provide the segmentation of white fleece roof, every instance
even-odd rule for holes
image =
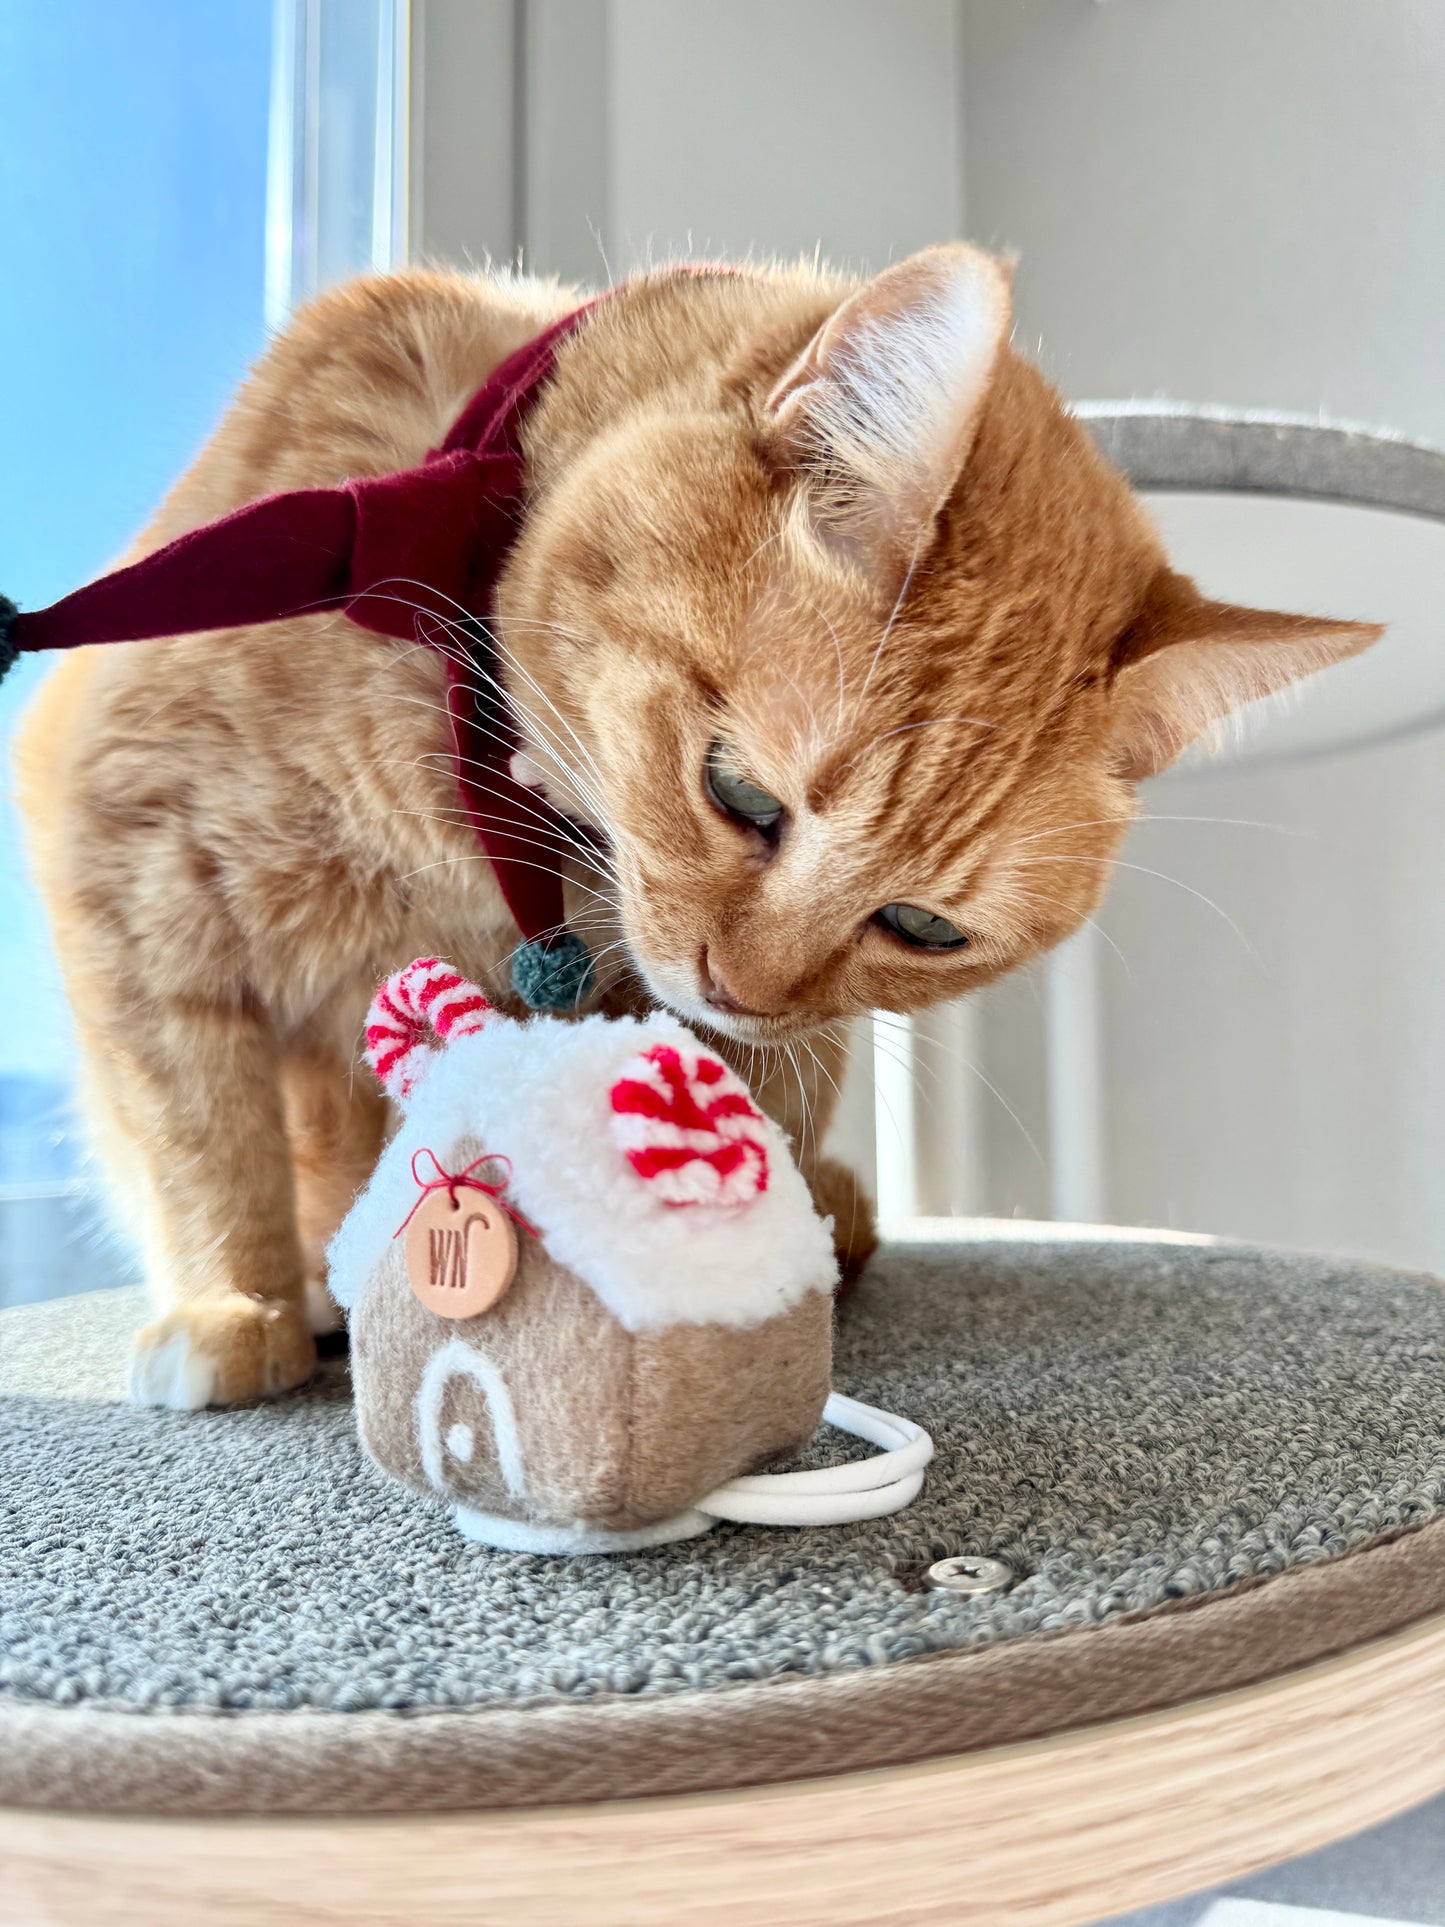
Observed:
[[[512,1159],[509,1199],[542,1233],[553,1257],[583,1279],[625,1328],[636,1331],[690,1322],[750,1326],[795,1306],[811,1290],[831,1290],[837,1274],[829,1228],[817,1215],[783,1134],[770,1119],[757,1126],[770,1155],[768,1188],[743,1205],[669,1205],[632,1168],[614,1134],[610,1089],[630,1060],[655,1043],[697,1050],[699,1041],[673,1020],[590,1017],[577,1022],[539,1016],[523,1023],[501,1020],[442,1049],[413,1092],[402,1125],[329,1246],[330,1286],[339,1303],[350,1309],[419,1195],[410,1167],[413,1151],[427,1146],[450,1171],[466,1161],[454,1152],[467,1139]]]

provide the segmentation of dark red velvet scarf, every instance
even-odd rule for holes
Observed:
[[[590,975],[586,951],[566,928],[560,872],[561,851],[576,836],[535,792],[518,786],[509,769],[515,737],[501,693],[489,630],[495,588],[523,518],[526,478],[520,431],[553,366],[557,347],[596,303],[588,303],[564,317],[504,361],[469,403],[441,446],[415,468],[330,488],[287,491],[254,502],[39,610],[20,612],[0,596],[0,676],[21,653],[220,630],[333,609],[380,635],[433,646],[445,652],[459,794],[525,942],[513,968],[518,990],[536,1008],[563,1008],[577,1003]]]

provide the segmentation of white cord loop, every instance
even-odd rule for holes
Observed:
[[[908,1505],[918,1494],[935,1447],[928,1433],[912,1421],[834,1392],[829,1396],[823,1412],[824,1423],[883,1448],[877,1456],[812,1471],[752,1475],[731,1480],[698,1502],[695,1510],[711,1518],[751,1524],[797,1527],[836,1525],[886,1516]]]
[[[745,1476],[729,1481],[682,1514],[636,1530],[541,1525],[457,1507],[455,1522],[465,1537],[506,1551],[554,1555],[627,1552],[674,1542],[708,1533],[720,1521],[783,1527],[803,1527],[845,1524],[886,1516],[907,1506],[921,1491],[925,1468],[935,1453],[931,1437],[916,1423],[834,1392],[825,1403],[823,1421],[882,1448],[877,1456],[817,1470]]]

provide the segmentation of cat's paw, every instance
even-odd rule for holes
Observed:
[[[130,1391],[133,1402],[186,1411],[281,1393],[301,1385],[316,1368],[316,1346],[303,1307],[277,1300],[259,1300],[236,1293],[221,1298],[199,1300],[168,1313],[137,1335],[132,1356]]]
[[[304,1287],[304,1311],[309,1330],[316,1336],[329,1335],[342,1329],[345,1324],[344,1314],[320,1278],[307,1277]]]
[[[840,1273],[838,1292],[841,1297],[849,1291],[878,1245],[874,1205],[851,1170],[836,1160],[823,1157],[808,1171],[810,1189],[819,1214],[832,1219],[835,1251]]]

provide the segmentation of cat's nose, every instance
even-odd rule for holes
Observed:
[[[736,997],[709,956],[708,950],[704,947],[700,961],[700,975],[702,992],[706,1002],[715,1008],[728,1013],[752,1016],[771,1015],[745,1003]]]

